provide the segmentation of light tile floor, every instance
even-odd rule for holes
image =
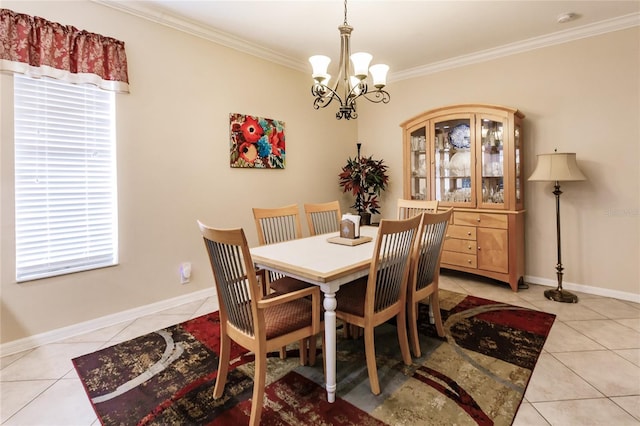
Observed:
[[[440,288],[557,314],[556,319],[527,389],[524,399],[513,425],[640,425],[640,304],[580,293],[578,304],[564,304],[544,299],[543,291],[549,287],[533,285],[528,289],[514,293],[505,285],[481,278],[455,273],[443,273]],[[0,364],[0,421],[1,425],[40,426],[46,425],[67,426],[100,425],[71,363],[71,358],[217,310],[215,298],[208,298],[106,328],[20,353],[2,357]]]

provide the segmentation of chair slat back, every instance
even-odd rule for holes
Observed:
[[[365,304],[365,310],[375,314],[396,304],[405,302],[406,289],[412,250],[420,222],[421,216],[415,217],[403,220],[382,220],[379,228],[374,257],[370,271]]]
[[[310,233],[310,235],[316,235],[339,231],[339,225],[341,218],[341,209],[338,201],[332,201],[332,202],[313,204],[304,204],[304,208]]]
[[[300,218],[297,204],[291,205],[279,208],[253,208],[253,212],[260,245],[271,244],[290,240],[302,237]]]
[[[234,327],[251,336],[255,335],[257,325],[254,320],[257,316],[257,302],[261,297],[255,271],[243,229],[222,230],[209,228],[198,221],[209,257],[215,281],[220,308],[221,322],[226,321]]]
[[[438,200],[414,200],[398,199],[397,204],[397,219],[406,219],[424,213],[438,213]]]
[[[441,256],[448,225],[452,212],[452,208],[450,208],[443,213],[427,214],[423,215],[416,242],[415,251],[412,262],[412,277],[410,281],[412,289],[419,290],[427,286],[432,283],[439,273]]]
[[[277,208],[252,208],[260,245],[272,244],[302,237],[302,231],[298,206],[295,204]],[[269,281],[272,282],[284,276],[283,274],[269,271]]]

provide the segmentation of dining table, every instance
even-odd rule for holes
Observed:
[[[328,402],[334,403],[336,393],[336,312],[337,305],[336,294],[342,285],[367,275],[372,261],[378,228],[373,226],[361,226],[360,237],[370,241],[360,244],[355,240],[350,244],[340,244],[328,241],[331,239],[335,241],[339,236],[337,232],[318,235],[250,248],[252,259],[256,267],[283,274],[319,286],[323,294],[325,334],[325,377]]]

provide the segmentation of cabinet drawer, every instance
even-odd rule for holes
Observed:
[[[461,253],[449,251],[443,251],[441,261],[442,264],[447,264],[467,267],[472,268],[477,268],[477,258],[475,254]]]
[[[452,238],[472,240],[476,240],[476,226],[469,226],[449,225],[447,229],[447,237]]]
[[[445,240],[443,249],[449,251],[455,252],[464,253],[476,254],[477,246],[476,241],[460,239],[452,238]]]
[[[466,212],[453,212],[453,222],[455,225],[478,226],[503,229],[508,229],[508,216],[504,214],[482,213]]]

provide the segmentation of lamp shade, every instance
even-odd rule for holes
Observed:
[[[385,64],[377,64],[371,66],[369,70],[372,76],[373,80],[374,87],[378,89],[383,88],[386,84],[386,80],[388,69],[389,71],[389,66]]]
[[[364,79],[368,74],[369,65],[372,59],[372,55],[368,53],[364,52],[358,52],[351,55],[351,60],[353,64],[354,70],[354,75],[360,80]]]
[[[325,79],[327,74],[328,67],[331,60],[329,57],[322,55],[315,55],[309,58],[309,62],[311,63],[313,69],[312,74],[313,79]]]
[[[541,154],[537,155],[537,164],[535,170],[528,179],[530,181],[579,181],[586,180],[586,178],[577,165],[575,153],[552,153],[548,154]]]

